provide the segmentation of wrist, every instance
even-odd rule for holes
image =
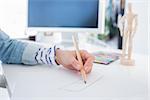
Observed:
[[[60,49],[56,49],[56,54],[55,58],[56,56],[55,60],[58,65],[62,64],[61,63],[61,62],[60,58],[61,60],[60,56],[62,52],[62,50]]]

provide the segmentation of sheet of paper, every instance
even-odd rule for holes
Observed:
[[[103,76],[100,72],[95,71],[91,73],[90,73],[87,78],[87,83],[86,84],[84,83],[82,78],[71,82],[69,83],[65,83],[67,84],[63,86],[59,88],[59,89],[71,92],[78,92],[83,90],[89,87],[91,87],[97,84],[97,82],[101,80]]]

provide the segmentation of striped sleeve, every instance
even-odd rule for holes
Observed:
[[[55,60],[56,50],[57,49],[59,48],[55,46],[57,45],[52,46],[48,48],[38,45],[32,44],[27,44],[29,45],[25,48],[22,58],[22,62],[25,64],[31,65],[40,64],[56,65],[58,65]]]

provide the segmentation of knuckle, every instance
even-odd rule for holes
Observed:
[[[74,59],[70,59],[70,63],[73,64],[75,62]]]
[[[74,60],[72,60],[72,64],[76,64],[76,61]]]
[[[87,51],[85,50],[81,50],[81,53],[87,53]]]
[[[92,59],[95,60],[95,56],[93,55],[92,54]]]

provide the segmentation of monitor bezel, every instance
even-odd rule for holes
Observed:
[[[88,33],[86,32],[91,33],[97,33],[101,34],[104,33],[105,23],[105,8],[106,4],[105,0],[99,0],[98,15],[98,28],[78,28],[80,27],[76,28],[72,28],[68,27],[69,28],[65,27],[28,27],[28,0],[27,1],[27,12],[26,10],[27,14],[27,18],[26,16],[27,21],[26,26],[26,34],[28,35],[33,34],[39,31],[42,32],[40,31],[47,32],[56,32],[71,33],[69,32],[74,33],[74,32],[79,33]]]

